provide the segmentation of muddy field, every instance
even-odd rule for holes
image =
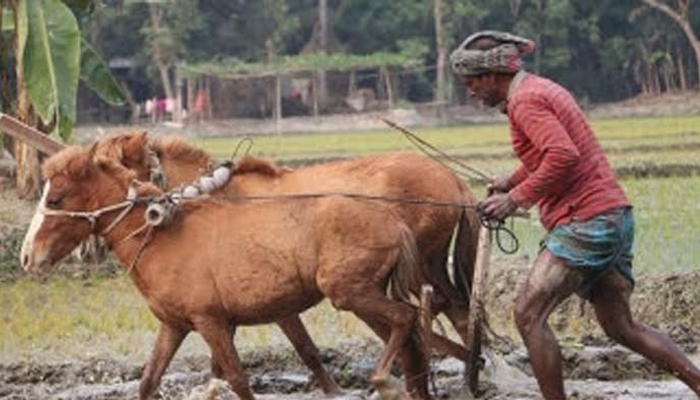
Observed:
[[[578,299],[570,299],[550,319],[563,347],[567,388],[574,399],[691,399],[696,398],[683,384],[664,373],[647,361],[607,340],[596,327],[589,306],[582,307]],[[0,363],[0,399],[65,399],[104,400],[137,398],[138,382],[145,359],[104,357],[58,362],[39,359]],[[526,259],[496,260],[490,286],[488,305],[490,325],[498,335],[490,338],[491,346],[485,354],[480,397],[484,399],[540,399],[524,349],[513,337],[515,332],[509,317],[513,295],[527,265]],[[635,298],[635,313],[644,320],[667,331],[696,362],[700,362],[696,327],[697,311],[700,300],[700,273],[677,276],[640,276]],[[260,399],[277,400],[295,399],[310,400],[327,398],[315,386],[309,373],[291,351],[273,348],[243,351],[242,357],[253,388]],[[380,343],[371,339],[357,339],[347,338],[339,348],[322,348],[323,362],[346,393],[338,399],[374,399],[367,379],[381,350]],[[208,356],[202,354],[176,358],[163,379],[157,399],[237,399],[222,381],[211,380]],[[435,354],[431,361],[435,398],[465,399],[461,362]]]
[[[138,378],[142,370],[141,363],[104,359],[92,359],[84,361],[48,364],[36,363],[14,363],[0,366],[0,399],[74,399],[97,400],[135,398],[138,390]],[[575,399],[691,399],[696,398],[680,382],[669,379],[647,362],[619,347],[586,345],[579,348],[564,348],[568,389]],[[277,354],[264,351],[243,355],[252,387],[261,399],[326,399],[310,380],[309,374],[287,354]],[[522,349],[515,347],[511,352],[487,355],[480,396],[485,399],[539,399],[535,381],[530,375],[526,357]],[[211,380],[207,356],[177,359],[164,377],[157,398],[168,399],[233,399],[237,398],[221,381]],[[379,343],[356,343],[339,350],[323,350],[325,363],[346,393],[337,399],[373,399],[367,379],[379,350]],[[451,359],[434,358],[432,365],[435,398],[468,399],[462,388],[462,365]]]

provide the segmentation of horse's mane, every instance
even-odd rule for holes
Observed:
[[[262,158],[251,156],[245,156],[235,167],[233,171],[235,175],[248,174],[253,174],[255,173],[270,177],[278,177],[289,171],[289,169],[277,165],[271,161]]]
[[[88,171],[91,164],[91,154],[85,149],[79,146],[70,146],[50,157],[43,165],[43,174],[45,179],[50,179],[58,174],[74,177],[83,177]]]
[[[179,136],[169,136],[165,137],[161,137],[154,140],[151,145],[152,149],[157,153],[159,157],[173,159],[190,163],[196,163],[202,165],[207,165],[211,163],[212,157],[206,152],[189,144],[186,139]]]
[[[174,159],[183,162],[194,163],[200,165],[210,165],[213,161],[212,157],[205,151],[193,146],[185,139],[178,136],[168,136],[155,139],[152,143],[152,148],[161,158]],[[251,156],[245,156],[234,168],[234,174],[259,174],[270,177],[278,177],[289,170],[270,161],[262,158]]]

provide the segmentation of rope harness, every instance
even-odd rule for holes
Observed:
[[[181,201],[206,197],[212,192],[226,185],[233,174],[233,160],[243,146],[248,145],[243,152],[247,154],[252,146],[252,140],[246,137],[238,145],[229,160],[217,166],[190,184],[178,187],[159,197],[137,197],[135,187],[138,181],[134,181],[129,187],[125,201],[92,211],[69,211],[41,208],[40,212],[44,215],[86,219],[90,222],[92,234],[104,236],[113,230],[137,204],[147,204],[144,214],[145,223],[117,242],[119,244],[132,239],[147,231],[133,260],[127,270],[128,275],[138,262],[142,253],[152,238],[154,229],[165,226],[172,220]],[[504,222],[487,218],[480,204],[472,204],[464,202],[451,202],[423,199],[336,192],[318,192],[269,195],[239,196],[226,196],[222,198],[232,202],[271,201],[315,199],[329,197],[340,197],[361,200],[455,208],[475,210],[481,225],[489,230],[500,250],[506,254],[514,254],[519,248],[519,242],[511,227],[506,227]],[[482,183],[490,182],[489,176],[483,172],[461,162],[413,133],[386,119],[381,120],[401,132],[424,154],[463,177],[475,179]],[[149,143],[147,147],[147,156],[150,181],[161,189],[165,188],[168,179],[163,169],[158,154]],[[119,215],[101,232],[96,232],[98,218],[106,214],[120,210]],[[448,161],[468,172],[471,177],[450,167],[444,160]],[[510,247],[504,244],[506,240],[510,241]]]

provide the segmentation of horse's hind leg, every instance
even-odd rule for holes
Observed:
[[[318,349],[309,335],[306,329],[298,315],[293,315],[277,321],[278,325],[290,341],[306,366],[310,368],[324,393],[329,394],[340,394],[341,390],[323,366],[320,359]]]
[[[202,336],[209,346],[212,354],[212,365],[216,365],[220,371],[221,377],[229,383],[236,394],[243,400],[255,400],[248,384],[248,379],[244,371],[236,350],[233,344],[233,330],[228,321],[207,318],[195,322],[195,326],[197,330]]]
[[[140,384],[139,391],[139,400],[148,400],[157,388],[163,374],[175,353],[186,336],[189,331],[162,323],[159,330],[158,336],[149,361],[143,373]]]
[[[390,400],[409,398],[406,394],[390,386],[389,382],[391,368],[396,357],[405,345],[407,340],[415,330],[416,312],[411,306],[391,300],[384,295],[378,286],[369,286],[355,282],[348,281],[345,276],[332,277],[325,275],[319,282],[319,286],[322,291],[333,303],[339,309],[352,311],[371,327],[378,328],[386,340],[386,345],[372,374],[371,381],[383,399]],[[430,398],[427,392],[427,379],[424,389],[416,390],[417,394],[424,398]],[[408,382],[412,386],[418,383],[412,376],[407,376]],[[421,369],[421,373],[426,370]]]
[[[427,358],[422,348],[422,344],[417,341],[414,336],[409,336],[404,346],[400,351],[399,356],[401,360],[401,364],[406,378],[406,385],[409,393],[422,399],[430,399],[431,397],[428,392],[428,377],[429,367]],[[386,342],[390,339],[390,329],[385,325],[372,320],[371,318],[366,317],[361,319],[379,336]]]

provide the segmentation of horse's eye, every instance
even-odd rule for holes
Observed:
[[[47,206],[50,208],[57,208],[60,204],[61,203],[61,199],[59,198],[50,198],[52,199],[47,199]]]

